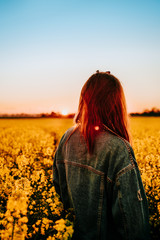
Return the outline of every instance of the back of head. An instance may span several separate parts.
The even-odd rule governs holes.
[[[98,133],[98,132],[102,130],[104,125],[105,125],[117,134],[125,139],[129,142],[129,136],[127,122],[127,115],[125,98],[122,86],[119,80],[108,72],[101,72],[97,71],[97,73],[93,74],[86,82],[83,87],[81,91],[79,103],[78,112],[75,119],[76,123],[80,123],[80,128],[86,140],[88,148],[90,153],[92,153],[94,148],[94,141],[95,137]]]

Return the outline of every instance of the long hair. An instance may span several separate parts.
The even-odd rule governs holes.
[[[86,82],[83,87],[81,91],[79,102],[78,110],[77,114],[75,118],[75,122],[80,125],[80,130],[84,136],[88,147],[89,153],[92,154],[94,149],[94,141],[96,136],[105,126],[118,135],[128,141],[130,141],[128,126],[128,120],[126,108],[126,103],[124,94],[122,86],[119,80],[114,76],[109,73],[111,72],[101,72],[97,71],[97,73],[93,74]]]

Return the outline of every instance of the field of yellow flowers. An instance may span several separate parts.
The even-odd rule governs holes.
[[[12,239],[16,240],[33,239],[47,240],[62,239],[66,240],[71,239],[73,232],[73,226],[74,216],[72,210],[64,211],[62,203],[59,200],[52,183],[52,166],[54,154],[58,143],[62,135],[66,129],[73,125],[73,119],[0,119],[0,239],[5,240]],[[149,205],[150,217],[150,222],[152,239],[158,240],[160,235],[160,118],[147,118],[135,117],[130,120],[133,144],[133,147],[139,167],[146,192]]]

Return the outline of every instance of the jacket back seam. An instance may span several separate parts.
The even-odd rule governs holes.
[[[112,181],[108,176],[106,178],[107,182],[108,182],[112,184],[113,183],[113,179]]]
[[[67,164],[79,167],[90,170],[91,171],[98,175],[103,176],[105,173],[101,171],[97,170],[90,166],[75,162],[66,160],[57,160],[57,164],[63,164],[67,163]]]
[[[135,168],[136,167],[130,164],[128,165],[119,171],[116,176],[116,180],[115,180],[116,182],[118,178],[127,172]]]

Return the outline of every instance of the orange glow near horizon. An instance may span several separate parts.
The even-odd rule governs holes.
[[[78,105],[78,101],[73,101],[71,102],[70,100],[67,102],[68,99],[64,99],[60,98],[62,99],[55,99],[48,101],[44,102],[43,100],[32,101],[32,103],[30,100],[23,102],[24,101],[19,102],[15,101],[13,103],[9,103],[5,104],[4,103],[0,103],[0,114],[19,114],[23,113],[30,114],[49,113],[54,112],[60,113],[64,116],[65,116],[71,113],[75,113],[77,110]],[[127,112],[129,113],[138,112],[140,113],[147,109],[150,110],[154,107],[160,109],[160,104],[153,100],[148,103],[142,100],[138,101],[140,99],[133,99],[130,97],[128,97],[126,103],[127,101]],[[73,95],[73,100],[75,100],[74,96]],[[53,103],[55,104],[50,104]]]
[[[0,114],[22,114],[20,113],[32,114],[47,113],[51,113],[52,111],[56,112],[60,112],[63,116],[65,116],[71,113],[75,113],[77,111],[72,107],[70,105],[70,110],[69,110],[66,108],[59,110],[58,107],[54,109],[54,107],[41,106],[43,105],[41,103],[40,106],[37,106],[33,104],[32,106],[24,104],[24,106],[15,105],[7,106],[0,104]],[[138,112],[140,113],[146,110],[146,109],[150,110],[154,107],[160,109],[160,105],[158,104],[146,104],[139,103],[139,106],[135,100],[134,105],[133,103],[128,104],[127,108],[127,112],[129,113]]]

